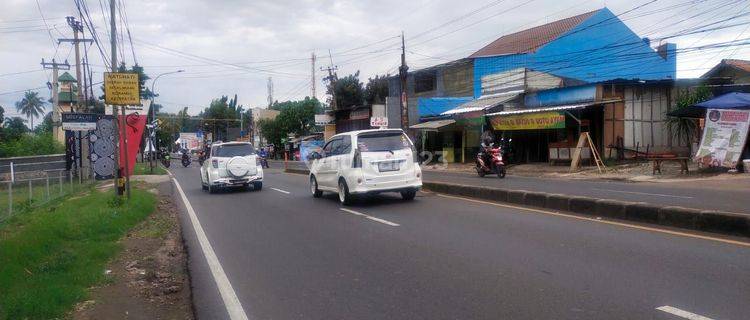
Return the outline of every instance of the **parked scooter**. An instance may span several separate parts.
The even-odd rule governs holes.
[[[191,158],[190,157],[189,152],[185,152],[182,154],[182,158],[181,161],[183,166],[186,167],[190,166],[191,162]]]
[[[476,161],[476,170],[479,176],[483,178],[485,174],[496,174],[500,178],[504,178],[506,174],[505,164],[503,160],[503,155],[501,147],[495,147],[494,144],[484,145],[483,143],[482,150],[477,154]]]

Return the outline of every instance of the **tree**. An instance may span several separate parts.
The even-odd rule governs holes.
[[[376,75],[376,78],[369,78],[367,83],[365,87],[364,93],[365,101],[369,104],[385,104],[385,99],[389,93],[387,77],[385,75],[381,77]]]
[[[277,146],[281,144],[281,140],[286,136],[282,131],[277,121],[273,119],[261,119],[257,122],[261,135],[263,136],[267,143],[271,143],[277,145]]]
[[[309,134],[315,129],[314,114],[321,112],[323,108],[320,102],[315,98],[306,97],[304,100],[295,101],[277,102],[272,106],[277,110],[281,111],[274,120],[262,119],[258,121],[258,126],[262,135],[263,135],[269,143],[280,144],[282,139],[286,137],[290,134],[305,135]]]
[[[16,103],[16,107],[19,112],[25,115],[29,120],[32,128],[34,127],[33,122],[34,118],[40,116],[44,110],[44,103],[43,98],[39,97],[38,92],[28,91],[24,93],[24,98]]]
[[[665,123],[669,131],[681,140],[687,142],[688,148],[692,148],[692,142],[697,137],[699,129],[698,121],[696,119],[688,118],[667,116]],[[678,92],[676,102],[676,109],[687,107],[707,100],[712,96],[710,89],[705,86],[701,86],[693,91],[685,90],[687,91]]]
[[[1,125],[4,121],[4,109],[1,105],[0,107],[0,123]]]
[[[48,112],[44,117],[42,123],[37,126],[34,130],[37,135],[39,135],[48,134],[52,132],[53,125],[52,116],[52,112]]]
[[[28,127],[25,124],[26,120],[22,118],[18,117],[14,117],[10,118],[6,118],[5,123],[4,132],[9,140],[15,140],[21,137],[25,133],[29,131]]]
[[[332,96],[335,91],[336,103],[336,107],[339,109],[344,109],[364,104],[364,89],[362,84],[359,80],[359,70],[357,72],[351,75],[332,81],[332,85],[328,85],[326,93]]]

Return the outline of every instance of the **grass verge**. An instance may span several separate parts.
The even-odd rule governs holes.
[[[167,174],[166,170],[157,162],[154,167],[153,173],[151,172],[150,165],[148,162],[135,163],[133,175],[163,175]]]
[[[156,199],[154,195],[143,190],[134,189],[129,203],[118,206],[111,194],[93,191],[75,196],[12,218],[0,231],[0,319],[46,319],[63,317],[74,304],[87,298],[87,288],[105,280],[104,269],[107,262],[117,254],[120,248],[119,239],[154,210]]]

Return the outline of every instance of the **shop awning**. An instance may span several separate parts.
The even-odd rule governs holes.
[[[531,113],[547,112],[556,111],[565,111],[572,110],[583,109],[589,106],[610,103],[617,102],[621,99],[611,99],[613,100],[595,101],[581,103],[565,105],[523,109],[509,110],[487,114],[487,116],[494,116],[513,115]]]
[[[451,115],[464,113],[478,111],[486,110],[507,102],[514,99],[524,92],[523,90],[512,91],[490,96],[481,97],[475,100],[464,103],[453,109],[444,112],[440,115]]]
[[[456,123],[456,121],[452,119],[446,119],[442,120],[438,120],[430,121],[410,126],[411,129],[423,130],[432,131],[437,130],[440,128]]]

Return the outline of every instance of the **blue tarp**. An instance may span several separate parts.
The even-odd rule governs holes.
[[[695,107],[717,109],[750,109],[750,93],[731,92],[717,97],[694,105]]]
[[[705,116],[706,109],[750,109],[750,93],[733,92],[728,93],[700,103],[690,106],[679,108],[668,113],[667,116],[693,118],[701,118]]]
[[[438,97],[434,98],[418,98],[418,104],[419,114],[420,118],[433,116],[437,116],[444,112],[455,108],[462,104],[474,99],[471,97]]]

